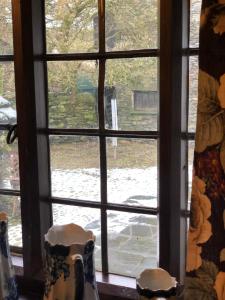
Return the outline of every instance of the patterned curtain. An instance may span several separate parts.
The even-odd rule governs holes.
[[[200,37],[199,76],[198,109],[194,161],[193,179],[190,223],[188,237],[185,288],[184,290],[185,300],[225,300],[225,109],[225,0],[203,0],[202,3]]]

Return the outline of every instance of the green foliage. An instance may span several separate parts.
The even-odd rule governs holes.
[[[217,299],[216,292],[214,288],[214,284],[216,279],[216,275],[218,274],[218,270],[216,265],[212,262],[206,261],[203,260],[201,267],[196,271],[196,277],[186,277],[185,280],[184,299],[187,300],[210,300]]]
[[[92,27],[92,21],[93,17],[97,12],[96,0],[81,0],[77,1],[71,0],[46,0],[46,9],[47,23],[46,21],[47,31],[48,51],[50,52],[55,51],[59,53],[80,52],[89,52],[94,50],[93,43],[93,32],[90,28]]]
[[[85,78],[91,82],[93,88],[98,89],[98,75],[99,69],[97,61],[71,61],[67,62],[48,62],[48,76],[50,123],[52,126],[67,127],[82,126],[91,128],[96,127],[96,100],[93,94],[83,93],[82,100],[78,94],[80,78]],[[98,0],[45,0],[46,11],[47,47],[49,53],[94,52],[98,51],[98,29],[94,23],[98,13]],[[128,50],[157,47],[158,33],[158,0],[106,0],[106,46],[108,51]],[[158,68],[157,58],[140,58],[139,59],[107,60],[105,86],[115,86],[120,99],[118,106],[120,115],[125,118],[126,123],[129,123],[129,115],[132,111],[132,90],[157,90]],[[12,50],[12,39],[11,0],[0,0],[0,22],[2,30],[2,38]],[[13,66],[8,64],[0,64],[0,95],[9,100],[15,99]],[[91,106],[87,109],[86,101]],[[0,39],[0,53],[1,51],[1,37]],[[13,105],[15,108],[15,101],[13,101]]]
[[[0,55],[3,54],[12,54],[13,52],[13,48],[12,29],[12,17],[11,0],[0,0],[0,25],[1,29],[0,42]]]
[[[96,99],[92,94],[88,93],[76,93],[73,97],[65,95],[55,96],[51,95],[49,98],[50,126],[54,127],[67,128],[97,128],[97,118],[95,104],[96,106]]]
[[[115,43],[114,50],[124,50],[156,48],[157,44],[158,19],[157,21],[158,13],[158,1],[154,0],[151,1],[147,0],[107,0],[106,3],[106,38],[112,38],[110,34],[114,34]],[[110,21],[107,21],[107,17],[109,17]]]
[[[76,61],[62,62],[48,62],[49,111],[49,126],[64,128],[98,128],[98,122],[96,112],[97,104],[96,95],[81,89],[80,78],[89,81],[94,91],[98,90],[98,76],[99,70],[98,61]],[[94,23],[98,14],[98,0],[45,0],[46,11],[47,47],[49,53],[98,52],[98,29]],[[157,47],[158,31],[158,0],[106,0],[106,47],[108,51],[128,50]],[[141,58],[137,59],[129,59],[107,60],[105,86],[116,87],[120,125],[124,129],[138,128],[138,124],[142,124],[142,119],[138,116],[131,115],[133,111],[132,96],[132,90],[157,90],[158,64],[157,59],[149,58]],[[12,33],[11,0],[0,0],[0,21],[2,32],[0,39],[0,54],[9,54],[13,52]],[[10,101],[15,109],[15,92],[13,63],[0,63],[0,95]],[[3,154],[7,150],[5,140],[1,140],[0,150]]]

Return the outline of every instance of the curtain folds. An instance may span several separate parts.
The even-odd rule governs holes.
[[[184,295],[185,300],[225,300],[225,109],[225,0],[202,0],[202,7],[200,29],[199,82],[197,127],[196,132],[193,177],[191,204],[191,210],[190,223],[188,235],[188,240],[185,284]]]

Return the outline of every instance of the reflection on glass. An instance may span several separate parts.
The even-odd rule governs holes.
[[[110,211],[108,214],[108,240],[109,262],[109,272],[127,276],[137,277],[145,268],[156,268],[158,263],[158,222],[157,217],[153,216],[129,213]]]
[[[9,227],[8,231],[9,237],[9,242],[10,246],[22,247],[22,235],[21,220],[20,199],[19,197],[15,196],[8,196],[0,195],[0,211],[3,211],[7,213],[8,217]]]
[[[201,6],[202,0],[191,0],[190,3],[190,47],[198,47],[199,45],[199,38],[200,20],[200,16]]]
[[[158,62],[157,58],[138,58],[134,59],[124,59],[108,60],[106,64],[105,100],[105,114],[106,128],[117,130],[157,130],[157,121],[159,97],[158,82]]]
[[[91,230],[94,234],[96,238],[95,247],[95,262],[96,270],[101,271],[101,233],[100,210],[91,208],[86,208],[57,204],[53,204],[53,225],[61,225],[65,224],[74,223],[82,227],[86,230]]]
[[[128,50],[154,48],[158,48],[158,1],[156,0],[110,0],[106,0],[106,47],[107,51]]]
[[[12,27],[12,13],[11,0],[0,0],[0,26],[1,30],[0,47],[0,55],[6,55],[13,54],[13,46]]]
[[[50,127],[65,128],[97,128],[98,126],[97,100],[98,80],[98,64],[94,61],[84,61],[80,62],[76,61],[77,62],[48,62],[48,77],[49,99],[49,121]]]
[[[195,132],[196,128],[197,109],[198,97],[198,72],[199,68],[198,63],[198,57],[190,57],[189,60],[189,108],[188,127],[188,131],[191,132]]]
[[[0,124],[15,124],[16,122],[16,113],[15,92],[14,71],[14,67],[12,62],[4,62],[0,63]]]
[[[157,207],[157,142],[141,139],[107,138],[107,160],[108,172],[107,170],[108,178],[108,202],[129,205],[152,207]]]
[[[192,184],[192,174],[193,168],[194,152],[195,142],[193,141],[189,141],[188,144],[188,209],[190,209],[191,200]]]
[[[54,1],[52,0],[45,0],[46,18],[47,49],[48,53],[95,52],[98,50],[98,34],[96,24],[98,21],[98,4],[97,0],[63,0]]]
[[[71,136],[50,136],[51,165],[52,194],[57,197],[70,198],[82,200],[100,201],[100,175],[99,164],[100,166],[99,157],[99,141],[97,137]]]
[[[0,131],[0,189],[10,189],[19,190],[19,167],[18,148],[17,141],[10,145],[9,146],[6,142],[6,133],[2,131]]]

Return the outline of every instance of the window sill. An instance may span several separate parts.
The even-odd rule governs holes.
[[[110,274],[105,276],[100,272],[96,272],[96,278],[99,294],[110,299],[110,297],[116,297],[120,299],[137,299],[136,284],[136,279],[122,276]],[[19,282],[18,285],[23,281],[23,260],[21,256],[12,255],[12,261],[14,266],[15,272]],[[41,294],[43,290],[43,281],[37,279],[37,282],[32,284],[22,283],[21,287],[22,293],[30,292],[35,294],[37,290]],[[29,291],[27,290],[29,285]],[[42,286],[42,288],[39,287]]]
[[[118,297],[125,299],[137,299],[136,284],[136,279],[123,276],[122,276],[110,274],[106,276],[105,276],[100,272],[96,272],[96,279],[99,293],[104,295]]]

